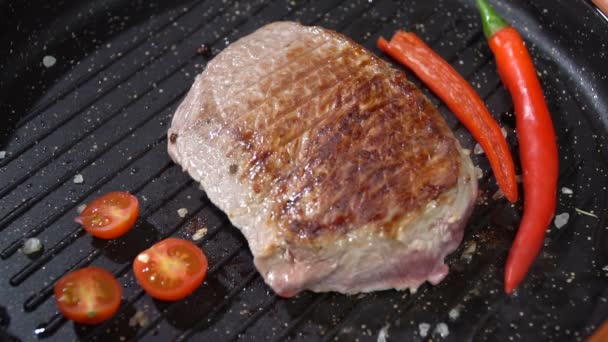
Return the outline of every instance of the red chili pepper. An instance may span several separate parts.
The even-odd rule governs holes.
[[[600,327],[595,330],[594,334],[585,341],[587,342],[603,342],[608,341],[608,320],[605,320],[603,324]]]
[[[514,203],[517,199],[517,185],[513,160],[507,143],[499,125],[492,117],[481,99],[467,81],[440,56],[435,52],[413,33],[398,31],[393,37],[389,43],[381,36],[377,43],[379,49],[388,54],[413,71],[436,95],[440,97],[479,143],[483,149],[494,172],[498,184],[508,200]]]
[[[513,100],[516,114],[516,125],[518,136],[523,174],[524,208],[522,220],[514,242],[509,253],[505,271],[505,292],[510,293],[522,281],[541,248],[547,228],[553,217],[556,205],[556,192],[558,176],[558,153],[553,123],[545,101],[542,89],[532,60],[519,33],[497,15],[485,0],[476,0],[480,10],[484,31],[495,57],[499,73]]]

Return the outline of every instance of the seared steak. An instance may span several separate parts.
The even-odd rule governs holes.
[[[355,293],[386,289],[415,289],[427,280],[436,285],[449,271],[442,259],[458,246],[477,193],[477,184],[472,164],[436,109],[402,73],[341,34],[318,27],[308,27],[292,22],[275,22],[232,44],[211,61],[204,72],[197,77],[189,93],[176,112],[169,130],[168,150],[171,157],[202,185],[210,200],[226,213],[231,221],[247,238],[256,266],[266,281],[280,296],[291,296],[303,290]]]

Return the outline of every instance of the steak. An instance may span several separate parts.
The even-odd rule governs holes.
[[[465,223],[473,207],[477,193],[477,182],[470,158],[460,146],[442,117],[425,96],[401,72],[341,34],[318,27],[308,27],[292,22],[274,22],[233,43],[212,60],[196,79],[190,91],[175,113],[168,135],[168,151],[171,158],[200,183],[209,198],[245,236],[253,255],[255,265],[267,284],[279,295],[289,297],[303,290],[355,293],[387,289],[416,289],[427,280],[433,284],[440,282],[449,271],[443,259],[461,243]]]

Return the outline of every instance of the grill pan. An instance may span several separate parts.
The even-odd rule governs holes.
[[[398,28],[415,31],[471,82],[508,133],[508,140],[517,160],[513,108],[508,94],[501,85],[472,1],[321,0],[187,1],[164,2],[112,0],[98,1],[0,1],[0,103],[3,122],[0,133],[0,151],[7,151],[0,165],[0,340],[160,340],[214,340],[381,341],[429,341],[583,340],[608,317],[608,230],[607,225],[608,147],[608,23],[590,2],[569,0],[493,1],[500,13],[519,28],[531,49],[557,129],[560,152],[560,178],[557,214],[569,213],[568,223],[561,228],[551,227],[543,251],[517,294],[507,298],[502,291],[503,266],[521,214],[521,205],[493,198],[497,188],[484,155],[471,155],[485,175],[480,181],[482,192],[460,248],[449,257],[450,275],[438,286],[423,285],[416,293],[387,291],[355,296],[305,292],[292,299],[278,298],[255,271],[244,237],[167,156],[165,134],[174,110],[210,57],[196,53],[201,44],[209,45],[212,57],[230,43],[266,23],[283,19],[324,26],[342,32],[382,56],[374,45],[379,34],[388,37]],[[203,286],[183,301],[168,304],[150,299],[135,282],[130,263],[137,253],[166,236],[189,238],[200,227],[209,228],[206,236],[197,242],[209,256],[210,272]],[[52,295],[52,285],[64,273],[92,264],[113,272],[125,288],[120,312],[110,321],[92,327],[73,324],[58,314]],[[135,192],[142,206],[137,226],[125,236],[109,242],[93,239],[73,223],[77,206],[113,189]],[[413,75],[407,74],[438,107],[464,146],[473,150],[474,141],[453,116]],[[19,251],[25,237],[40,237],[45,249],[37,258],[28,258]],[[135,312],[143,312],[149,321],[143,326],[130,324]],[[182,219],[176,212],[185,207],[189,213]],[[80,185],[72,180],[78,173],[85,179]]]

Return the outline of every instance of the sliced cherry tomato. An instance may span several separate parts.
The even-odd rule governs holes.
[[[81,214],[75,221],[81,224],[87,232],[96,237],[104,239],[110,239],[118,237],[124,234],[132,228],[137,218],[139,211],[139,205],[137,197],[134,196],[127,192],[111,192],[100,197],[88,204]]]
[[[54,288],[54,292],[57,305],[64,316],[76,322],[84,324],[96,324],[106,320],[113,316],[120,306],[122,293],[122,287],[115,277],[109,272],[97,267],[87,267],[70,273],[59,279]]]
[[[133,265],[135,275],[138,282],[150,296],[160,300],[173,301],[181,299],[192,293],[203,281],[207,273],[208,263],[206,256],[200,248],[190,241],[174,238],[168,238],[155,244],[150,248],[140,253],[136,258]]]

